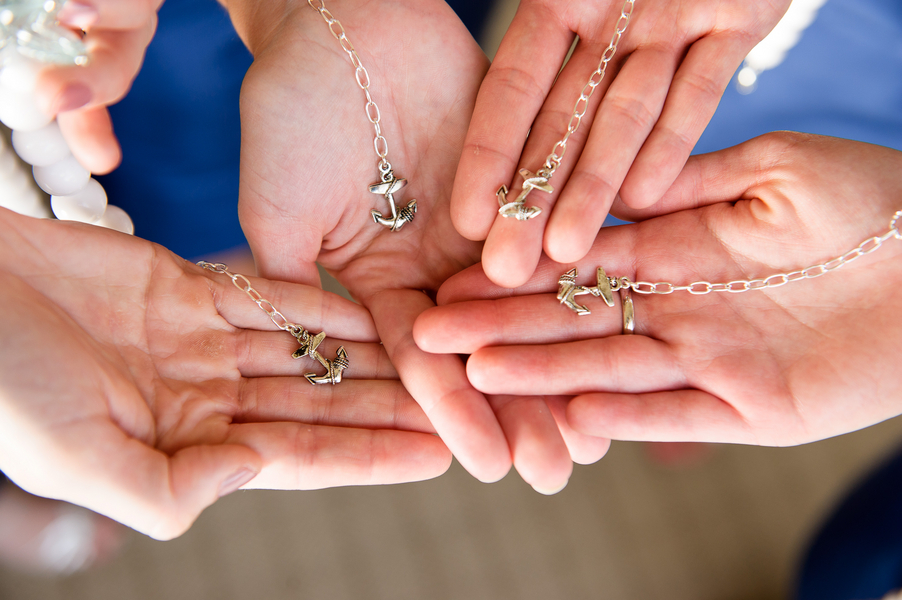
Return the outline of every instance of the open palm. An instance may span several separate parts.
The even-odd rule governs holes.
[[[254,286],[290,319],[313,331],[329,330],[331,339],[322,345],[329,353],[342,343],[352,360],[342,384],[313,387],[301,374],[321,370],[316,363],[291,359],[297,341],[277,328],[227,277],[203,270],[148,242],[91,226],[35,220],[0,209],[0,332],[4,341],[0,355],[0,468],[27,491],[87,506],[159,539],[180,535],[206,506],[237,488],[307,489],[338,485],[410,481],[440,475],[451,459],[420,409],[405,392],[377,339],[371,318],[363,308],[313,287],[253,280]]]
[[[902,236],[897,228],[880,246],[871,237],[887,234],[891,216],[902,207],[902,153],[870,144],[783,132],[764,136],[728,150],[692,158],[662,202],[641,211],[618,207],[640,223],[603,229],[588,257],[574,265],[544,260],[530,283],[514,291],[494,286],[476,267],[449,280],[439,296],[445,305],[425,313],[416,324],[417,341],[428,351],[472,354],[467,370],[474,386],[487,393],[531,393],[576,395],[567,408],[568,423],[584,434],[623,439],[662,441],[711,441],[781,445],[807,442],[861,428],[902,413],[898,369],[902,335],[900,283],[902,279]],[[717,292],[701,296],[678,290],[666,295],[634,295],[637,335],[621,335],[621,311],[585,295],[591,315],[579,316],[560,304],[554,294],[560,274],[577,265],[581,283],[592,281],[599,264],[610,274],[638,281],[675,283],[759,281],[744,293]],[[831,273],[840,255],[855,262]],[[861,250],[880,250],[860,256],[851,251],[867,240]],[[796,272],[787,278],[768,276]],[[806,266],[826,264],[801,273]]]
[[[316,260],[329,270],[372,314],[381,339],[403,381],[462,464],[481,480],[496,480],[510,469],[510,452],[499,424],[485,398],[468,384],[460,358],[425,354],[414,345],[410,332],[417,314],[434,305],[430,297],[446,278],[478,260],[480,245],[465,240],[454,231],[448,212],[450,188],[478,85],[489,63],[450,7],[441,1],[367,2],[361,0],[331,5],[368,72],[395,176],[409,180],[408,186],[394,195],[399,208],[417,198],[416,218],[395,232],[375,223],[370,212],[391,213],[385,197],[368,192],[369,185],[380,181],[372,127],[364,110],[365,100],[348,57],[317,11],[300,2],[264,36],[244,35],[255,57],[242,91],[242,147],[240,217],[263,276],[317,285]]]

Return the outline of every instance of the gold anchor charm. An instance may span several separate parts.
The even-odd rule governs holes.
[[[391,218],[385,218],[382,213],[374,209],[370,210],[375,223],[388,227],[392,231],[399,231],[405,223],[413,221],[417,210],[417,201],[413,199],[399,211],[392,195],[407,185],[407,180],[402,178],[395,178],[390,167],[385,171],[380,167],[382,174],[382,180],[369,186],[369,192],[382,195],[388,200],[391,210]]]
[[[525,200],[531,191],[535,189],[549,193],[554,190],[549,183],[549,176],[542,174],[541,170],[536,175],[524,168],[518,171],[524,179],[522,190],[516,199],[510,202],[507,201],[507,195],[509,191],[505,184],[495,193],[500,207],[498,212],[504,218],[514,218],[521,221],[533,218],[541,213],[543,209],[533,206],[529,207],[525,206]]]
[[[292,332],[302,346],[292,354],[293,358],[298,359],[308,356],[322,364],[327,370],[326,374],[318,376],[314,373],[305,373],[304,377],[313,385],[330,383],[334,385],[341,382],[343,370],[349,366],[348,356],[343,346],[338,347],[336,358],[330,360],[323,357],[317,349],[326,336],[324,331],[313,335],[302,329],[296,333]]]
[[[617,280],[608,277],[602,267],[597,267],[597,286],[592,287],[582,286],[575,283],[579,271],[575,267],[562,275],[559,279],[559,287],[557,298],[560,302],[581,316],[590,314],[590,310],[585,306],[579,304],[574,300],[575,296],[587,294],[602,298],[609,307],[614,307],[613,292],[620,287]]]

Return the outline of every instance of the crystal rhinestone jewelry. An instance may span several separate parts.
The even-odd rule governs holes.
[[[364,92],[366,100],[365,108],[366,116],[375,129],[374,148],[378,158],[378,167],[381,180],[368,186],[368,190],[372,193],[384,196],[391,210],[391,217],[386,216],[373,208],[370,213],[375,223],[385,226],[391,231],[398,231],[407,223],[413,221],[417,210],[417,202],[414,198],[399,210],[392,196],[407,184],[407,180],[395,177],[391,163],[387,160],[388,144],[381,130],[381,113],[371,95],[369,75],[354,47],[348,38],[341,24],[324,5],[324,0],[308,0],[308,4],[322,16],[332,34],[339,42],[342,48],[348,55],[355,70],[355,78],[358,85]]]
[[[304,377],[312,384],[339,384],[342,380],[342,373],[349,365],[349,358],[343,346],[338,347],[335,359],[325,359],[317,349],[326,336],[325,332],[314,334],[306,330],[300,325],[291,322],[255,289],[251,285],[249,280],[243,275],[230,272],[227,265],[220,263],[211,263],[204,261],[198,261],[197,265],[207,270],[228,276],[236,287],[247,294],[270,318],[274,325],[281,330],[289,333],[296,338],[301,347],[292,354],[293,359],[308,357],[320,363],[326,370],[326,374],[305,373]]]
[[[667,282],[654,283],[641,281],[633,282],[627,277],[608,277],[602,267],[597,268],[597,285],[592,287],[580,286],[575,283],[578,273],[577,267],[570,269],[560,277],[557,297],[560,302],[581,316],[590,314],[590,309],[573,301],[574,296],[588,294],[603,298],[607,306],[613,306],[612,292],[625,290],[647,295],[652,294],[668,295],[678,291],[685,291],[695,295],[704,295],[713,292],[726,292],[735,293],[779,287],[791,282],[819,277],[827,273],[838,269],[860,257],[875,251],[891,238],[902,240],[902,233],[899,229],[902,210],[898,210],[891,218],[888,231],[879,236],[868,238],[857,247],[842,255],[822,263],[788,273],[774,274],[762,279],[740,280],[723,283],[714,283],[699,281],[686,285],[678,285]],[[624,306],[624,334],[627,328],[627,314]]]
[[[542,208],[525,205],[525,200],[532,190],[539,190],[550,194],[553,190],[549,182],[555,171],[560,167],[570,138],[577,130],[588,107],[589,100],[596,88],[604,78],[608,64],[614,58],[618,45],[630,22],[635,0],[626,0],[623,4],[613,35],[608,46],[603,53],[598,66],[583,88],[575,105],[564,137],[556,143],[541,169],[534,173],[522,168],[518,171],[524,179],[521,191],[513,201],[508,201],[509,189],[503,184],[496,193],[500,216],[507,218],[513,218],[519,221],[529,220],[541,214]]]
[[[625,335],[631,335],[634,333],[635,323],[635,319],[634,306],[629,287],[624,287],[620,289],[620,293],[622,304],[623,327],[622,334]]]

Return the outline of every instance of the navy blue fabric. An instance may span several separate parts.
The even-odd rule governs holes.
[[[902,454],[897,454],[872,474],[844,500],[822,528],[808,549],[800,572],[796,597],[800,600],[865,600],[881,598],[889,592],[902,587]]]
[[[162,5],[157,33],[148,49],[144,65],[127,97],[110,109],[115,131],[123,148],[123,164],[110,175],[98,178],[106,189],[111,203],[124,208],[135,221],[136,235],[160,243],[182,256],[191,257],[234,247],[244,242],[237,215],[240,127],[238,101],[241,83],[252,58],[231,26],[227,13],[215,0],[170,0]]]
[[[767,132],[779,130],[792,130],[865,141],[902,150],[902,5],[899,0],[829,0],[820,10],[814,23],[804,32],[798,45],[791,49],[781,65],[760,75],[757,89],[749,95],[740,95],[733,81],[726,91],[715,115],[696,147],[696,154],[732,146]]]

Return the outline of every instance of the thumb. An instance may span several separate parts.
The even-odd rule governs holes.
[[[733,147],[706,154],[691,156],[682,171],[660,201],[645,209],[631,209],[617,196],[610,213],[619,218],[632,221],[639,221],[662,215],[723,202],[734,201],[745,197],[747,193],[768,180],[772,171],[780,162],[787,150],[810,136],[788,132],[776,132],[763,135]]]
[[[217,446],[194,446],[180,451],[169,459],[169,483],[171,495],[171,503],[168,508],[160,513],[157,521],[151,528],[144,532],[157,539],[173,539],[187,531],[203,510],[220,498],[236,491],[256,477],[262,467],[262,460],[256,452],[244,446],[236,445],[221,445]]]

